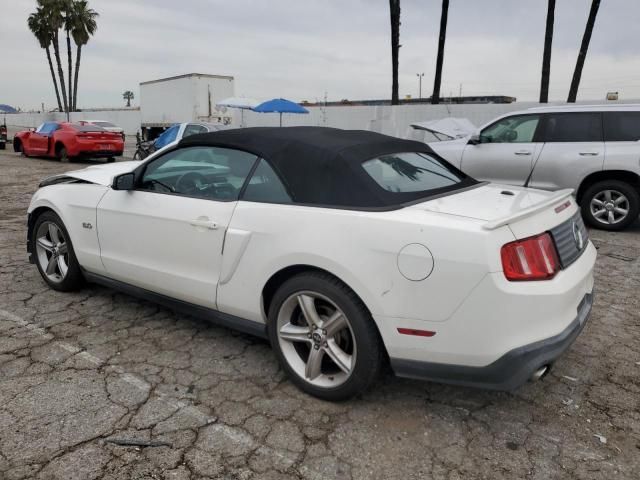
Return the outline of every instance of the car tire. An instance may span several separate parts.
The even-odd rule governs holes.
[[[107,163],[111,163],[115,162],[115,157],[108,157],[107,159]]]
[[[16,141],[14,139],[14,151],[24,157],[28,157],[27,156],[24,150],[24,146],[23,146],[22,142],[18,141],[16,145]]]
[[[68,152],[65,146],[62,146],[56,149],[56,155],[58,160],[63,163],[68,163],[70,160],[70,156],[69,158]]]
[[[36,218],[31,237],[31,251],[38,269],[43,279],[52,289],[60,291],[73,291],[82,287],[84,283],[84,278],[79,264],[68,232],[59,216],[52,211],[46,211]]]
[[[331,275],[321,272],[306,272],[294,276],[281,285],[272,299],[268,314],[268,334],[270,342],[282,367],[294,383],[303,391],[321,399],[333,401],[345,400],[367,390],[378,377],[384,357],[384,349],[377,329],[369,311],[357,295],[346,285]],[[309,317],[315,317],[317,328],[310,328]],[[303,312],[303,304],[307,313]]]
[[[2,142],[4,143],[0,143],[0,150],[5,150],[6,148],[6,143]]]
[[[622,230],[628,226],[637,219],[640,213],[640,195],[637,188],[623,181],[615,180],[604,180],[596,183],[588,187],[581,199],[582,216],[589,225],[595,228],[612,231]]]

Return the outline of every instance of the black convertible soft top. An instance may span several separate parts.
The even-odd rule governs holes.
[[[335,207],[358,208],[392,208],[470,186],[478,183],[449,164],[435,153],[424,143],[401,139],[369,131],[339,129],[324,127],[255,127],[217,131],[190,136],[180,141],[179,146],[217,146],[247,151],[267,160],[286,185],[288,192],[296,203]],[[454,186],[420,192],[391,192],[380,187],[362,166],[363,162],[384,155],[404,152],[421,152],[439,160],[454,172],[462,181]]]

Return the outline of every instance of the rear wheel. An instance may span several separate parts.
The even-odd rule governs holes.
[[[72,245],[71,240],[65,227],[58,215],[51,211],[47,211],[39,216],[35,221],[32,238],[31,251],[35,254],[37,267],[42,277],[51,288],[61,291],[70,291],[78,289],[82,286],[84,279]]]
[[[608,230],[620,230],[625,228],[638,218],[640,211],[640,196],[637,189],[625,182],[617,180],[605,180],[594,184],[585,191],[581,201],[582,214],[585,220],[593,227]]]
[[[66,163],[70,161],[70,157],[68,156],[68,152],[65,146],[62,145],[57,148],[56,149],[56,155],[59,161],[63,163]]]
[[[362,301],[344,284],[330,275],[318,272],[309,272],[297,275],[285,282],[275,294],[269,310],[269,336],[271,344],[283,368],[298,387],[307,393],[326,400],[344,400],[364,391],[374,382],[379,373],[383,356],[383,348],[374,322]]]
[[[111,163],[115,162],[115,157],[108,157],[107,159],[107,163]]]

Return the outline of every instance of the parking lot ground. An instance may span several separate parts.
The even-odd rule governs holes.
[[[41,178],[85,165],[22,157],[7,151],[0,154],[0,479],[197,479],[201,478],[278,479],[631,479],[640,479],[640,225],[622,233],[590,232],[599,252],[596,276],[597,294],[592,316],[583,333],[543,381],[527,385],[513,393],[492,392],[398,379],[386,374],[368,394],[345,403],[333,404],[317,400],[298,391],[284,376],[266,342],[199,321],[99,286],[88,286],[78,293],[59,293],[48,289],[25,254],[26,207]],[[134,441],[144,445],[117,445]]]

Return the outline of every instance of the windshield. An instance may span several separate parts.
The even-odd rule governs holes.
[[[387,191],[396,193],[419,192],[424,192],[452,186],[461,183],[464,179],[443,163],[427,154],[414,152],[393,154],[385,155],[366,161],[362,164],[363,168],[378,185]]]
[[[177,136],[179,128],[180,128],[180,124],[176,124],[165,131],[155,140],[154,145],[157,150],[167,145],[175,140]]]

